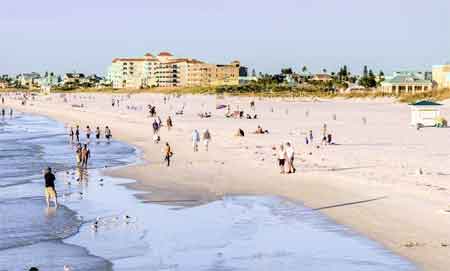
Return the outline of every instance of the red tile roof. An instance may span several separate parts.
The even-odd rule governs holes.
[[[158,56],[172,56],[172,54],[168,52],[160,52]]]

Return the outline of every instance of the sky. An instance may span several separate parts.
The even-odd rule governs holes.
[[[244,65],[259,72],[268,73],[278,72],[283,66],[299,70],[305,65],[312,72],[337,70],[339,66],[346,64],[353,73],[361,73],[365,64],[375,71],[383,70],[387,72],[400,69],[431,69],[431,65],[442,64],[450,61],[450,1],[446,0],[286,0],[185,0],[156,1],[150,0],[83,0],[71,1],[49,0],[16,0],[3,2],[0,6],[0,74],[14,74],[33,71],[78,72],[104,74],[114,57],[141,56],[148,52],[170,51],[177,56],[195,58],[214,63],[226,63],[238,59]]]

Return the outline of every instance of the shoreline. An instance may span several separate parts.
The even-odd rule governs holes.
[[[169,138],[179,140],[184,137],[184,145],[176,145],[174,167],[168,170],[160,166],[160,146],[155,146],[151,143],[149,118],[138,121],[144,116],[130,113],[125,118],[114,112],[105,112],[91,108],[67,110],[69,106],[60,104],[54,108],[45,105],[46,101],[39,101],[41,107],[31,106],[21,107],[16,100],[13,108],[22,111],[45,115],[66,123],[72,123],[84,120],[79,123],[105,123],[105,119],[114,124],[112,128],[114,137],[134,146],[143,152],[144,163],[140,165],[133,165],[118,169],[109,169],[105,172],[113,177],[133,179],[138,182],[130,187],[144,192],[152,190],[169,191],[158,198],[155,194],[139,195],[139,199],[146,201],[164,201],[197,200],[204,203],[229,194],[252,195],[272,195],[285,197],[291,200],[302,202],[306,206],[320,211],[335,221],[348,226],[360,233],[380,243],[391,250],[413,261],[425,270],[445,270],[450,261],[447,256],[448,249],[438,246],[440,242],[450,242],[445,214],[432,215],[432,221],[440,224],[434,228],[426,225],[423,220],[430,217],[429,210],[442,204],[442,200],[427,201],[423,205],[417,202],[418,198],[430,192],[409,188],[403,192],[405,186],[399,187],[389,183],[368,182],[359,176],[339,176],[339,169],[331,170],[326,168],[322,171],[314,169],[309,172],[302,168],[299,174],[281,177],[275,170],[269,169],[263,176],[254,171],[249,176],[248,172],[266,166],[267,160],[258,161],[251,154],[242,151],[251,148],[258,152],[257,146],[244,138],[241,143],[229,138],[219,147],[224,157],[216,158],[215,154],[206,153],[202,159],[192,158],[189,146],[189,126],[180,122],[175,124],[175,135],[163,134]],[[404,245],[410,242],[426,243],[425,245],[409,248]],[[154,100],[163,96],[146,94],[142,96],[149,100]],[[97,99],[110,94],[95,94]],[[405,210],[405,206],[415,207],[410,211]],[[194,100],[202,97],[189,96]],[[283,103],[277,100],[270,103]],[[233,97],[234,100],[246,99]],[[240,159],[234,159],[237,154]]]

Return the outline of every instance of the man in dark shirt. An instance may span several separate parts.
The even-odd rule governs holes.
[[[56,179],[54,173],[53,175],[52,171],[50,167],[45,170],[44,169],[45,189],[45,194],[47,205],[49,208],[50,206],[50,199],[53,199],[54,201],[55,207],[58,207],[57,198],[57,194],[55,188],[55,183],[54,185],[55,179]]]

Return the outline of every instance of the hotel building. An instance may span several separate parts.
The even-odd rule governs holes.
[[[206,86],[235,85],[239,85],[239,72],[240,64],[238,61],[234,61],[229,64],[221,65],[206,63],[195,59],[187,58],[177,58],[167,52],[162,52],[155,56],[147,52],[143,57],[131,58],[114,58],[108,72],[108,78],[111,83],[113,88],[129,88],[166,87]]]
[[[441,65],[433,66],[432,71],[432,77],[433,83],[437,89],[450,89],[450,64],[445,64],[447,65]]]

